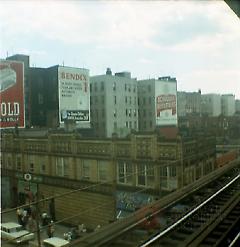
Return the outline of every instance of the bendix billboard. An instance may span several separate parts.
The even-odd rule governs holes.
[[[177,126],[177,95],[176,82],[168,81],[170,82],[164,81],[157,81],[155,85],[155,89],[156,107],[155,105],[156,111],[156,125],[159,126]]]
[[[59,117],[60,123],[64,123],[65,120],[72,120],[77,123],[84,122],[90,122],[90,113],[89,115],[90,107],[90,102],[89,79],[89,72],[87,69],[75,68],[59,66],[58,70],[59,96]]]
[[[0,60],[0,128],[12,128],[16,126],[24,128],[25,127],[24,98],[24,66],[22,62],[19,62],[7,60]]]

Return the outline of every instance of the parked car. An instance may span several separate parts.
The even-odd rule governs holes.
[[[69,245],[69,241],[65,240],[61,238],[56,237],[52,237],[52,238],[45,239],[43,242],[43,246],[46,247],[62,247],[67,246],[68,243]]]
[[[1,226],[1,237],[2,239],[12,241],[10,242],[19,244],[23,242],[27,242],[33,239],[34,239],[34,234],[26,230],[24,230],[22,226],[14,222],[10,222],[6,223],[2,223]]]

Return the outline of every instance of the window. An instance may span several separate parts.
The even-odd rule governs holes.
[[[119,161],[117,165],[118,167],[118,182],[120,183],[131,184],[132,182],[133,177],[133,173],[132,164],[129,163],[124,161]]]
[[[147,98],[143,97],[143,105],[147,104],[146,103],[146,99]]]
[[[101,81],[101,91],[104,91],[104,83],[105,82]]]
[[[131,100],[131,96],[129,96],[129,102],[130,106],[132,102]]]
[[[117,112],[116,109],[114,109],[113,114],[114,118],[118,117],[117,116]]]
[[[95,81],[94,85],[95,91],[98,91],[97,84]]]
[[[149,104],[151,105],[152,100],[150,96],[149,99]]]
[[[134,117],[136,117],[136,109],[134,109]]]
[[[131,117],[131,109],[129,109],[128,114],[129,117]]]
[[[117,122],[114,122],[114,131],[118,130],[117,129]]]
[[[104,95],[102,95],[102,104],[104,104]]]
[[[148,187],[154,187],[154,166],[150,164],[138,164],[137,169],[137,181],[138,185]]]
[[[169,173],[170,177],[176,177],[176,166],[170,166],[169,169]]]
[[[105,161],[98,161],[98,170],[99,180],[102,181],[106,181],[107,179],[107,174],[108,170],[107,167],[108,167]]]
[[[86,180],[89,180],[90,178],[90,160],[83,160],[82,167],[82,178]]]
[[[92,92],[92,84],[90,84],[90,92]]]
[[[151,92],[151,85],[148,85],[148,92]]]
[[[129,128],[132,129],[132,122],[130,120],[129,124]]]
[[[128,116],[128,110],[126,108],[126,116]]]
[[[67,158],[59,157],[56,160],[56,175],[59,176],[64,177],[68,177],[69,175],[69,166],[67,160]]]
[[[40,167],[40,173],[41,173],[45,174],[46,172],[46,165],[44,164],[43,163]]]
[[[43,95],[39,93],[38,96],[38,104],[43,104]]]
[[[126,121],[126,126],[128,129],[128,121]]]
[[[7,166],[8,168],[12,168],[12,160],[10,156],[8,156],[7,159]]]
[[[127,91],[127,84],[125,84],[125,91]]]
[[[114,96],[114,103],[116,106],[117,102],[117,96]]]
[[[21,170],[21,157],[16,157],[16,168],[17,170]]]
[[[161,167],[160,170],[160,176],[165,177],[167,176],[168,172],[167,173],[168,168],[167,170],[168,167],[166,165],[165,167]]]
[[[116,82],[114,82],[113,85],[113,91],[116,91]]]
[[[127,96],[125,96],[125,103],[127,103]]]
[[[34,164],[32,163],[30,163],[29,168],[29,172],[34,173]]]

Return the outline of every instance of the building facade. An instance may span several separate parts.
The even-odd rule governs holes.
[[[235,100],[235,105],[236,113],[239,114],[240,114],[240,100],[238,99]]]
[[[157,128],[161,126],[177,126],[177,83],[176,78],[172,78],[169,76],[165,77],[160,77],[156,80],[157,79],[139,80],[138,83],[138,92],[139,114],[139,131],[153,131]]]
[[[183,134],[189,136],[193,136],[199,133],[205,133],[206,135],[215,136],[220,142],[221,143],[235,140],[239,140],[240,136],[240,116],[236,114],[237,115],[231,116],[225,116],[221,115],[217,117],[206,116],[191,116],[179,117],[179,129],[182,135]]]
[[[201,110],[203,115],[206,115],[215,117],[220,115],[221,113],[221,95],[215,94],[203,94],[201,97]]]
[[[232,116],[234,115],[236,110],[235,101],[235,96],[231,94],[223,94],[225,95],[221,95],[221,100],[222,114],[225,116]]]
[[[29,56],[21,54],[15,54],[17,55],[10,56],[5,59],[11,61],[16,61],[23,62],[24,66],[24,94],[25,112],[25,126],[28,127],[30,126],[31,119],[30,108],[30,104],[29,100],[30,90],[29,73],[29,69],[30,65],[29,66],[30,61]]]
[[[15,206],[20,203],[24,203],[24,196],[29,185],[24,179],[24,174],[30,173],[32,177],[31,184],[31,191],[34,195],[38,191],[41,198],[45,198],[78,189],[82,189],[75,193],[71,193],[65,197],[57,197],[50,205],[54,204],[54,211],[47,201],[42,205],[42,209],[51,208],[50,212],[58,220],[68,217],[68,222],[74,224],[83,223],[92,229],[99,224],[103,225],[116,219],[117,193],[130,192],[132,198],[135,194],[140,195],[139,190],[157,197],[161,195],[179,189],[188,184],[192,183],[215,169],[215,139],[210,137],[200,137],[193,139],[185,139],[179,136],[175,141],[161,141],[156,134],[146,135],[132,135],[128,138],[122,139],[83,139],[75,134],[45,134],[41,136],[28,136],[20,132],[18,136],[11,134],[3,134],[2,139],[1,157],[2,171],[2,177],[4,181],[4,188],[10,190],[3,193],[13,197],[4,199],[6,206]],[[79,207],[88,213],[71,218],[79,213]],[[94,213],[89,213],[89,209],[100,208]]]
[[[92,115],[91,122],[92,126],[95,131],[96,135],[100,137],[112,137],[113,133],[120,137],[124,137],[132,131],[130,130],[138,130],[138,107],[137,98],[138,94],[137,87],[137,81],[131,78],[131,74],[128,72],[115,73],[114,76],[109,68],[105,75],[95,76],[91,77],[91,117]]]
[[[177,98],[178,116],[180,117],[190,115],[200,115],[201,113],[201,92],[200,90],[197,92],[177,92]]]

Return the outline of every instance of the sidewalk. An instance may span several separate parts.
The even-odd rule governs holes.
[[[64,238],[63,234],[70,231],[70,228],[65,226],[61,224],[55,224],[54,227],[55,231],[54,232],[54,237],[57,237]],[[13,212],[2,214],[1,221],[2,222],[18,222],[17,217],[16,211],[11,211]],[[45,228],[41,230],[40,231],[41,241],[45,240],[44,239],[48,238],[47,233],[47,229]],[[37,243],[38,243],[37,238],[37,233],[35,233],[35,239],[32,244],[38,246]],[[7,208],[3,210],[9,210]],[[29,245],[30,247],[30,244]]]

